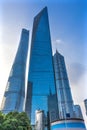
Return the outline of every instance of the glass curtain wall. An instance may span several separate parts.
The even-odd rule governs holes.
[[[21,38],[17,53],[12,67],[8,80],[5,91],[2,103],[1,107],[2,106],[1,110],[5,113],[7,113],[11,111],[14,111],[15,110],[20,112],[23,111],[24,102],[25,94],[25,80],[26,64],[27,57],[28,47],[29,35],[29,31],[25,29],[22,29]]]
[[[31,122],[34,123],[35,121],[35,111],[39,109],[44,110],[45,112],[45,114],[48,110],[48,106],[47,99],[48,101],[47,97],[49,93],[49,89],[51,89],[52,93],[55,93],[54,73],[53,70],[52,51],[51,42],[49,26],[48,16],[47,7],[45,7],[34,19],[33,27],[32,38],[31,45],[30,62],[29,73],[28,78],[28,82],[32,82],[32,107],[31,118]]]
[[[73,109],[73,103],[71,91],[69,84],[69,82],[66,69],[64,58],[57,50],[56,53],[54,55],[54,67],[55,73],[56,87],[58,102],[59,113],[59,117],[60,119],[71,118],[74,116]]]

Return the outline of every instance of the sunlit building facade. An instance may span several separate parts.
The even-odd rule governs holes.
[[[32,100],[31,117],[31,123],[34,124],[35,122],[35,111],[39,109],[42,110],[44,110],[45,115],[46,114],[48,110],[48,101],[47,97],[49,93],[49,90],[50,88],[53,94],[55,93],[54,72],[53,69],[52,52],[51,42],[50,33],[48,17],[48,14],[46,6],[34,19],[33,27],[32,38],[31,44],[30,61],[29,69],[28,80],[30,82],[32,82]]]
[[[13,65],[9,76],[5,91],[1,107],[1,110],[5,113],[7,113],[11,111],[19,111],[19,112],[23,111],[24,104],[25,94],[25,81],[26,65],[27,55],[28,49],[29,33],[29,31],[25,29],[23,29],[21,35],[20,43],[18,49]]]
[[[57,50],[56,53],[55,53],[53,58],[54,60],[54,65],[55,77],[56,85],[57,97],[58,101],[59,115],[59,119],[73,118],[72,117],[74,116],[73,109],[73,103],[72,96],[71,92],[68,78],[65,64],[64,58]]]
[[[36,110],[35,113],[35,121],[36,127],[35,125],[35,130],[45,130],[45,115],[43,110]]]

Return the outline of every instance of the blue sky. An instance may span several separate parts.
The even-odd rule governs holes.
[[[0,60],[1,58],[0,73],[2,74],[0,78],[1,78],[1,84],[2,88],[0,88],[0,93],[1,97],[2,97],[6,84],[11,67],[16,53],[19,41],[22,28],[25,28],[30,30],[30,34],[32,31],[33,19],[36,14],[44,7],[46,6],[48,7],[49,19],[51,34],[52,44],[53,48],[53,52],[55,52],[56,47],[62,55],[64,55],[70,81],[70,83],[74,100],[77,105],[78,103],[82,106],[83,112],[84,114],[85,112],[83,101],[86,97],[87,99],[87,80],[86,82],[87,74],[87,62],[86,58],[87,52],[87,36],[86,38],[87,30],[87,4],[86,0],[16,0],[0,0],[0,31],[1,29],[0,36]],[[85,119],[87,120],[87,118],[85,115]]]

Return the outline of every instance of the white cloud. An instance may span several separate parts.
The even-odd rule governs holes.
[[[56,39],[55,43],[58,44],[60,44],[64,42],[60,39]]]
[[[60,39],[57,39],[52,42],[52,46],[53,54],[55,53],[58,48],[59,51],[59,46],[63,45],[64,42]]]

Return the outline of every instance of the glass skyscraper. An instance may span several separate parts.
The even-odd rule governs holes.
[[[83,119],[83,117],[80,105],[74,105],[74,108],[75,118]]]
[[[85,99],[84,102],[86,113],[87,116],[87,99]]]
[[[73,109],[73,103],[72,96],[71,92],[68,78],[65,64],[64,58],[57,50],[55,54],[54,55],[54,59],[53,57],[54,61],[54,65],[55,77],[56,85],[57,97],[58,101],[59,115],[59,119],[72,118],[74,116]]]
[[[26,65],[27,55],[28,49],[29,33],[29,31],[25,29],[23,29],[21,34],[21,38],[17,53],[12,67],[8,80],[4,95],[1,107],[2,107],[1,110],[5,113],[7,113],[11,111],[19,111],[19,112],[23,111],[24,104],[25,94],[25,81]]]
[[[31,119],[32,125],[35,121],[35,111],[39,109],[43,110],[45,111],[45,115],[48,110],[48,105],[47,101],[48,101],[47,97],[49,94],[49,90],[51,90],[54,95],[55,91],[54,74],[53,68],[52,53],[51,41],[50,34],[50,33],[48,17],[47,7],[46,7],[34,18],[33,29],[32,36],[31,47],[30,58],[30,62],[28,78],[28,82],[31,82],[32,84],[32,98]]]
[[[49,117],[49,121],[52,122],[56,120],[58,120],[59,116],[58,115],[58,106],[57,95],[56,94],[52,94],[50,91],[50,94],[48,96],[48,107]]]

